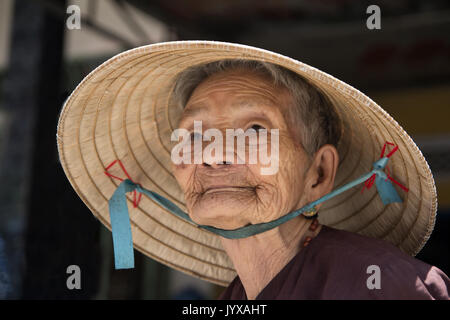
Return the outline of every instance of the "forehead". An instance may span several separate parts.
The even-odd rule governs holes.
[[[258,74],[254,72],[243,70],[234,70],[212,75],[198,85],[192,93],[188,101],[184,110],[183,116],[191,116],[203,112],[214,111],[215,107],[221,108],[225,104],[230,107],[234,107],[242,109],[265,109],[268,111],[283,111],[278,109],[286,108],[291,99],[287,89],[274,85],[272,81],[266,76]]]
[[[235,70],[231,71],[227,71],[211,75],[197,86],[194,90],[189,100],[195,100],[200,99],[206,96],[222,95],[251,96],[257,97],[275,102],[277,101],[277,97],[282,89],[274,85],[272,81],[265,75],[247,70]]]

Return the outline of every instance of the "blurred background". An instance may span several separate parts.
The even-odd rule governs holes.
[[[0,299],[215,299],[224,289],[172,270],[135,251],[136,269],[114,271],[111,233],[96,220],[71,187],[58,161],[56,142],[57,119],[63,102],[81,80],[100,63],[120,52],[137,46],[171,40],[218,40],[252,45],[284,54],[321,69],[363,91],[392,115],[412,137],[421,149],[429,163],[437,183],[439,210],[434,233],[417,258],[436,266],[450,275],[449,253],[450,211],[450,35],[450,2],[446,0],[417,0],[375,1],[353,0],[116,0],[0,0]],[[369,30],[366,25],[368,6],[374,4],[381,8],[381,29]],[[78,265],[81,270],[81,290],[67,290],[68,265]],[[68,29],[67,21],[73,12],[67,13],[69,5],[77,5],[81,13],[80,29]]]

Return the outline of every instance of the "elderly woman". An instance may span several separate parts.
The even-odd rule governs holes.
[[[58,126],[58,143],[62,164],[73,186],[98,218],[112,229],[117,269],[133,267],[132,247],[176,269],[228,287],[221,295],[221,299],[448,299],[449,278],[440,270],[411,257],[423,246],[431,231],[436,211],[434,185],[425,160],[404,131],[378,106],[353,88],[317,70],[288,58],[255,48],[212,42],[177,42],[138,48],[112,59],[86,78],[67,101]],[[251,163],[250,152],[262,148],[277,166],[268,174],[261,170],[269,164],[260,158]],[[222,141],[221,135],[228,137],[230,129],[239,131],[246,150],[235,150],[233,141]],[[174,149],[174,129],[184,134],[178,148]],[[368,190],[363,193],[346,191],[362,183]],[[379,138],[389,136],[393,141],[382,144]],[[392,161],[392,169],[385,172],[387,161]],[[253,143],[249,133],[258,133]],[[207,143],[216,144],[213,153]]]

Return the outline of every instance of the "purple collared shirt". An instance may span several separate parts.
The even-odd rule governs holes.
[[[353,233],[322,226],[321,230],[308,246],[301,250],[268,284],[257,296],[256,300],[291,299],[425,299],[449,299],[449,293],[450,281],[446,274],[438,268],[429,265],[406,254],[396,247],[382,240],[370,238]],[[236,299],[243,300],[248,299],[240,279],[236,277],[218,298],[223,300]],[[379,275],[378,281],[374,280]]]

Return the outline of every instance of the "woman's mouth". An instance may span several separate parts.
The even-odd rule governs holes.
[[[244,186],[236,186],[222,185],[218,185],[216,186],[212,186],[207,188],[205,192],[202,194],[206,194],[218,192],[234,192],[239,191],[250,190],[254,189],[252,187]]]

